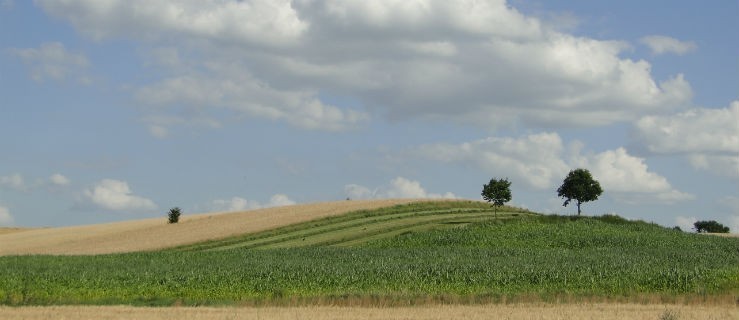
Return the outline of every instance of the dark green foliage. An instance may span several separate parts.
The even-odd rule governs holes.
[[[643,294],[682,295],[739,294],[739,239],[701,236],[688,233],[680,233],[649,223],[609,218],[523,215],[519,218],[492,220],[468,224],[462,227],[407,233],[353,247],[335,247],[329,246],[260,250],[242,248],[220,251],[170,251],[93,256],[22,256],[0,257],[0,304],[15,305],[44,304],[131,304],[138,305],[270,303],[274,301],[290,301],[294,298],[356,297],[394,297],[398,299],[447,296],[480,297],[582,296],[627,297]],[[429,211],[427,204],[355,213],[368,216],[411,210]],[[438,204],[452,207],[455,202]]]
[[[181,209],[178,207],[174,207],[173,209],[172,207],[168,213],[168,221],[170,224],[177,223],[178,223],[180,215],[181,215]]]
[[[497,208],[504,205],[507,202],[511,201],[512,197],[510,187],[511,183],[507,179],[500,179],[492,178],[488,184],[484,184],[481,194],[484,200],[491,203],[495,208],[495,213],[497,216]]]
[[[557,191],[558,196],[566,199],[562,206],[567,206],[572,200],[576,200],[579,216],[581,213],[581,203],[597,200],[603,191],[598,181],[595,180],[587,169],[580,169],[571,170]]]
[[[694,229],[699,233],[707,232],[708,233],[729,233],[730,229],[714,220],[708,221],[696,221],[694,224]]]

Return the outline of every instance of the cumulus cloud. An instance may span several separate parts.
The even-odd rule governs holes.
[[[499,176],[506,176],[522,181],[530,186],[541,189],[550,187],[556,179],[560,179],[566,174],[569,167],[561,158],[564,151],[564,146],[558,134],[554,133],[540,133],[519,138],[499,137],[493,137],[460,144],[430,144],[421,146],[412,152],[426,158],[448,163],[460,163],[471,164],[480,168],[491,174]]]
[[[227,43],[232,42],[276,46],[291,44],[308,28],[308,24],[299,19],[289,0],[218,1],[160,1],[154,2],[142,0],[109,1],[103,2],[87,0],[69,1],[41,0],[37,2],[50,14],[68,19],[78,30],[94,39],[102,39],[120,36],[132,37],[145,40],[158,41],[172,36],[211,40]]]
[[[68,186],[71,182],[68,178],[61,174],[57,173],[55,173],[49,177],[49,181],[52,185],[59,186]]]
[[[650,48],[651,52],[656,55],[659,55],[667,53],[671,53],[679,55],[683,55],[696,49],[697,49],[697,45],[693,42],[685,42],[671,37],[658,35],[653,35],[640,38],[640,42]]]
[[[127,182],[113,179],[105,179],[100,181],[91,187],[83,191],[82,196],[81,205],[90,205],[96,208],[115,211],[149,211],[157,209],[157,205],[151,200],[140,196],[134,195]]]
[[[524,15],[503,0],[421,1],[378,0],[374,1],[266,1],[137,1],[121,0],[104,2],[84,0],[58,1],[43,0],[36,2],[49,14],[70,22],[76,29],[94,39],[125,38],[169,48],[168,59],[144,59],[159,64],[166,70],[163,77],[133,90],[137,98],[149,107],[145,112],[171,114],[193,109],[216,115],[223,108],[240,116],[272,119],[310,130],[343,130],[358,126],[371,117],[394,119],[443,119],[476,124],[483,127],[516,125],[520,123],[552,128],[567,125],[594,126],[633,120],[642,115],[672,110],[688,103],[693,95],[690,85],[680,73],[661,79],[653,79],[650,62],[623,58],[620,54],[630,46],[623,41],[600,40],[568,34],[535,18]],[[363,111],[332,105],[324,100],[323,96],[339,96],[351,98]],[[164,135],[163,124],[151,130],[154,135]]]
[[[572,162],[574,166],[588,168],[599,181],[606,191],[615,193],[616,198],[625,202],[641,203],[651,201],[665,203],[673,203],[681,201],[694,199],[693,195],[675,190],[670,184],[665,177],[650,171],[643,158],[632,156],[622,147],[615,150],[608,150],[601,153],[576,157]]]
[[[719,174],[739,178],[739,101],[734,101],[728,108],[714,109],[696,109],[668,116],[649,116],[641,118],[635,125],[635,140],[648,151],[655,154],[676,154],[685,155],[695,168],[710,170]]]
[[[250,76],[246,70],[236,67],[234,73],[223,71],[217,76],[189,75],[168,79],[139,89],[135,95],[138,100],[153,106],[185,105],[195,109],[213,107],[228,110],[238,114],[244,114],[267,119],[286,122],[297,127],[314,130],[339,131],[362,125],[368,118],[367,114],[353,110],[344,110],[322,102],[317,96],[317,92],[289,90],[278,90]],[[177,121],[172,121],[172,117],[160,117],[149,117],[146,121],[152,124],[152,134],[162,137],[162,129],[175,124],[202,124],[202,118],[176,118]],[[208,127],[220,127],[216,120],[208,119]],[[169,119],[171,121],[154,121],[162,118]]]
[[[8,208],[1,206],[0,207],[0,226],[12,226],[14,222],[14,219],[10,212]]]
[[[209,206],[209,210],[216,211],[240,211],[274,207],[283,206],[294,205],[296,202],[292,200],[285,194],[274,194],[267,203],[262,203],[253,200],[249,200],[239,197],[233,197],[227,200],[219,199],[212,201]]]
[[[9,188],[20,191],[24,191],[28,189],[27,188],[25,181],[22,175],[18,173],[15,173],[10,175],[4,176],[0,176],[0,186]]]
[[[392,198],[439,198],[452,199],[457,198],[453,193],[449,192],[442,194],[430,193],[425,190],[418,181],[410,180],[403,177],[396,177],[390,181],[389,185],[384,186],[372,189],[356,184],[349,184],[344,187],[345,194],[351,199],[369,199]]]
[[[43,43],[39,48],[11,49],[11,52],[20,58],[30,69],[30,77],[37,82],[42,82],[45,80],[52,80],[61,81],[71,77],[81,83],[89,83],[89,78],[84,71],[89,65],[89,60],[82,54],[68,52],[62,43],[57,42]]]
[[[652,202],[670,203],[692,199],[692,195],[675,190],[663,176],[649,170],[643,158],[632,156],[623,148],[596,153],[582,153],[581,148],[577,143],[565,147],[558,133],[538,133],[515,138],[507,137],[494,137],[458,144],[430,144],[411,149],[409,154],[446,163],[453,163],[475,166],[494,176],[508,177],[536,189],[550,189],[555,187],[566,175],[570,169],[577,167],[588,168],[607,193],[624,202]]]

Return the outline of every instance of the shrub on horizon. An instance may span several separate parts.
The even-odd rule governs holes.
[[[170,224],[177,223],[178,223],[180,215],[181,215],[181,209],[178,207],[174,207],[173,209],[172,207],[168,213],[168,221]]]

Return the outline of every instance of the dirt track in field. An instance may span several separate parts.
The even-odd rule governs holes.
[[[390,199],[388,200],[355,200],[307,204],[228,213],[217,213],[193,215],[184,214],[178,224],[167,224],[166,217],[96,225],[18,230],[2,229],[7,232],[0,232],[0,255],[52,254],[57,255],[86,255],[154,250],[232,236],[245,233],[261,231],[320,218],[337,215],[358,210],[377,208],[420,201],[412,199]]]
[[[507,304],[501,305],[463,306],[459,305],[388,308],[346,307],[265,307],[261,308],[247,307],[242,308],[232,307],[217,308],[205,307],[144,308],[120,306],[91,307],[83,306],[39,307],[0,307],[0,313],[3,319],[136,319],[148,320],[171,319],[410,319],[506,319],[575,320],[594,319],[609,320],[634,319],[638,320],[677,319],[683,320],[700,319],[739,319],[739,308],[733,305],[705,306],[700,305],[620,304]],[[672,318],[665,316],[672,313]]]

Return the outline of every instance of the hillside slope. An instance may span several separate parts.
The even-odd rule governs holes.
[[[419,232],[457,228],[480,222],[511,219],[534,215],[527,211],[504,206],[496,215],[489,204],[481,201],[429,201],[388,207],[372,210],[360,210],[343,215],[333,216],[269,230],[183,246],[175,249],[181,251],[217,251],[241,248],[250,249],[269,249],[323,246],[342,247],[355,247],[374,241],[391,238],[400,235]]]
[[[387,200],[361,200],[318,203],[271,208],[239,212],[190,215],[183,215],[179,224],[167,225],[165,217],[105,224],[56,228],[27,229],[23,231],[0,234],[0,255],[52,254],[57,255],[83,255],[117,253],[156,250],[211,240],[225,238],[247,233],[257,232],[321,218],[338,215],[353,211],[379,208],[421,201],[412,199],[391,199]]]

